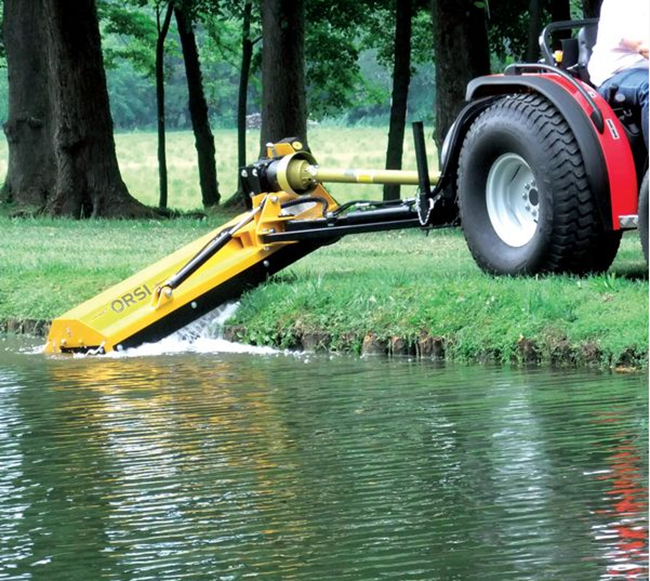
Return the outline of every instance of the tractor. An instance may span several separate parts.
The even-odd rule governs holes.
[[[623,231],[639,227],[646,263],[648,258],[648,158],[638,117],[614,91],[604,99],[589,83],[585,67],[595,40],[597,19],[552,23],[539,37],[544,60],[536,64],[510,64],[502,74],[476,78],[467,86],[467,103],[448,132],[440,154],[440,172],[429,172],[422,123],[413,123],[417,171],[322,168],[308,149],[292,137],[267,145],[267,155],[239,171],[243,190],[250,195],[251,210],[54,320],[46,344],[46,353],[117,351],[163,338],[308,254],[349,234],[405,228],[436,228],[460,224],[475,262],[486,272],[498,275],[577,274],[606,271],[616,255]],[[418,186],[415,197],[391,201],[337,203],[323,184],[334,183],[394,183]],[[577,29],[576,36],[562,40],[562,51],[551,51],[552,34]]]

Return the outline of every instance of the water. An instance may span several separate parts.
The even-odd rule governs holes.
[[[0,339],[0,580],[86,581],[91,580],[373,580],[472,581],[551,580],[575,581],[647,579],[648,376],[446,367],[421,362],[265,353],[225,353],[229,346],[215,341],[158,350],[149,348],[117,358],[45,358],[23,340]]]

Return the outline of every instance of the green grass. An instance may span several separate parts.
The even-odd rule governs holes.
[[[416,231],[369,234],[348,238],[313,253],[265,285],[246,294],[232,324],[243,326],[242,340],[288,346],[301,334],[328,333],[334,350],[359,352],[364,335],[375,333],[381,340],[398,336],[414,343],[421,334],[443,338],[448,359],[464,361],[487,359],[507,363],[520,358],[518,346],[523,338],[534,342],[542,362],[550,362],[564,349],[563,359],[580,363],[585,350],[597,351],[597,363],[603,366],[621,364],[648,366],[648,280],[636,233],[625,236],[619,256],[608,274],[582,278],[551,276],[535,278],[498,278],[483,274],[475,265],[458,230],[440,230],[427,237]],[[122,222],[0,218],[0,319],[51,319],[218,225],[225,217],[217,215],[205,220],[144,221]],[[585,356],[583,363],[594,360]]]
[[[20,219],[0,218],[0,318],[50,319],[123,279],[158,259],[163,257],[215,227],[221,220],[216,216],[207,221],[185,219],[158,221],[109,221],[105,220],[83,221],[40,219]]]
[[[588,277],[550,276],[532,278],[493,277],[482,273],[474,263],[458,230],[436,231],[428,237],[414,231],[365,235],[344,240],[337,244],[320,250],[292,268],[291,274],[277,276],[274,282],[245,295],[235,321],[248,329],[243,339],[264,343],[282,334],[282,329],[293,327],[300,333],[327,332],[332,336],[333,348],[358,350],[360,339],[372,332],[385,341],[397,336],[415,342],[421,334],[443,338],[447,346],[447,355],[454,360],[488,359],[507,363],[520,357],[518,345],[525,339],[535,342],[541,361],[551,362],[561,348],[568,352],[559,358],[587,359],[586,351],[599,350],[597,358],[601,364],[610,365],[630,358],[642,366],[647,365],[648,339],[648,291],[647,272],[636,233],[625,236],[618,258],[608,274]],[[351,333],[355,343],[349,346]]]

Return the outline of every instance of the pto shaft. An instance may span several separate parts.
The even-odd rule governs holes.
[[[279,160],[276,170],[277,182],[282,190],[300,193],[309,191],[318,183],[349,183],[419,185],[419,176],[417,171],[394,170],[358,169],[338,169],[322,167],[299,155],[295,156],[287,156]],[[430,182],[436,185],[440,174],[436,172],[429,175]]]

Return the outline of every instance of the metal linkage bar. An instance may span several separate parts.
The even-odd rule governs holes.
[[[350,234],[421,227],[412,200],[404,202],[398,206],[379,207],[378,209],[353,211],[342,215],[332,215],[319,219],[286,221],[284,232],[271,233],[263,237],[264,243],[282,242],[329,238],[334,239]]]

